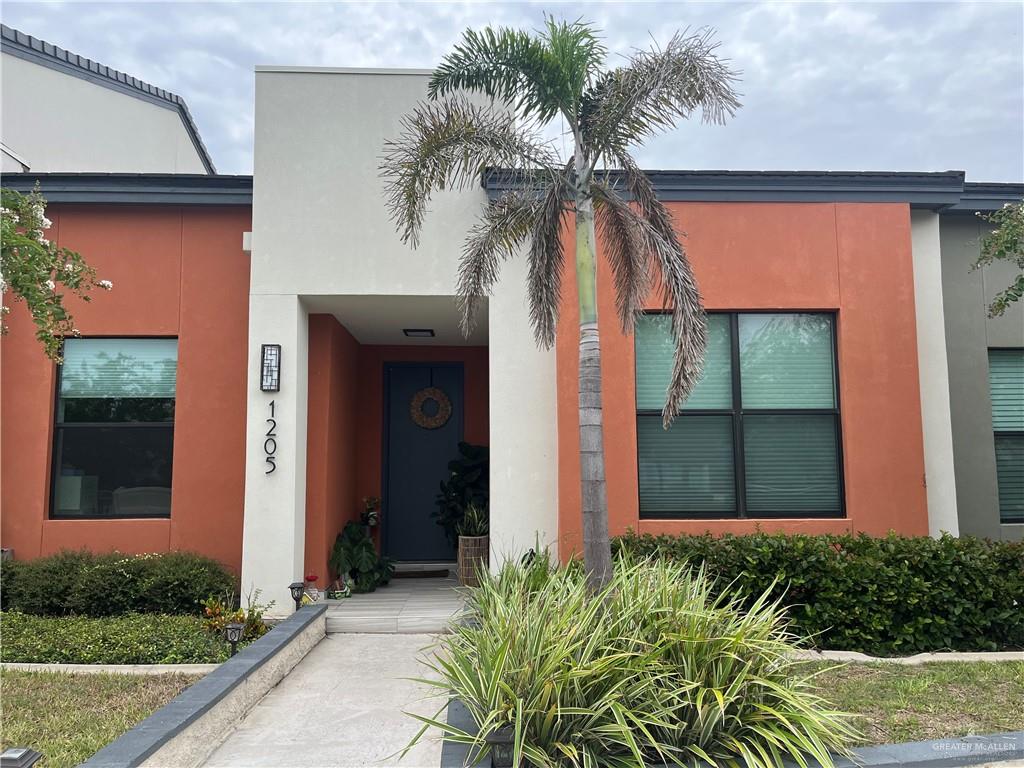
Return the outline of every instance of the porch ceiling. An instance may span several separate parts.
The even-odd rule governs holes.
[[[362,344],[384,345],[437,346],[486,346],[488,342],[488,310],[486,298],[481,303],[477,325],[468,339],[464,338],[459,328],[459,314],[454,296],[388,295],[321,295],[304,297],[304,302],[309,312],[331,314]],[[433,329],[435,336],[431,338],[409,338],[402,333],[405,328]]]

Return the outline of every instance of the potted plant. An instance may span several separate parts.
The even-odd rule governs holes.
[[[474,445],[461,441],[458,445],[459,456],[448,464],[449,474],[447,479],[441,482],[436,501],[437,509],[430,514],[444,530],[446,536],[453,545],[457,543],[459,525],[466,511],[472,503],[486,509],[489,499],[489,450],[487,446]]]
[[[487,508],[472,502],[467,508],[457,527],[458,537],[458,569],[460,581],[463,585],[474,587],[479,585],[479,570],[489,566],[489,517]]]

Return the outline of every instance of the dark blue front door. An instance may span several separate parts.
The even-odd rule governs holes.
[[[458,456],[458,444],[463,435],[463,368],[461,363],[433,364],[390,363],[385,365],[384,377],[386,434],[384,464],[385,481],[383,518],[385,554],[398,561],[451,561],[455,559],[455,549],[447,540],[442,529],[431,516],[440,484],[448,475],[448,462]],[[431,387],[441,390],[451,404],[451,416],[440,426],[423,426],[413,419],[411,407],[418,392]],[[438,402],[429,398],[419,411],[428,418],[438,413]]]

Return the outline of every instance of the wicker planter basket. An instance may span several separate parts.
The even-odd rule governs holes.
[[[458,542],[458,570],[460,582],[464,585],[473,587],[478,586],[477,568],[487,568],[489,563],[489,536],[470,537],[460,536]]]

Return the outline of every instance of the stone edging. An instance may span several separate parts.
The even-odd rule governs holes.
[[[1024,730],[997,734],[855,748],[850,757],[837,758],[834,763],[835,768],[958,768],[986,763],[996,764],[1007,761],[1024,760]],[[443,741],[440,768],[460,768],[467,766],[470,748],[466,745]],[[473,732],[476,727],[468,710],[461,701],[453,700],[448,705],[447,723],[467,732]],[[491,768],[490,756],[472,765],[478,768]],[[807,768],[820,768],[820,763],[809,758]],[[707,768],[707,764],[702,762],[692,768]],[[796,766],[787,761],[786,766]]]
[[[205,675],[217,669],[221,664],[63,664],[6,662],[0,665],[2,670],[75,674],[107,674],[152,675],[180,674],[191,675]]]
[[[1024,662],[1024,651],[984,652],[941,652],[921,653],[904,657],[874,657],[859,652],[847,651],[823,651],[801,650],[790,653],[792,658],[811,661],[827,661],[869,663],[888,663],[912,666],[937,662],[1000,662],[1011,661]]]
[[[247,646],[149,717],[98,752],[83,764],[83,768],[134,768],[138,766],[172,766],[186,768],[201,765],[230,732],[232,726],[243,716],[304,657],[325,635],[326,605],[307,605],[277,625],[271,632]]]

